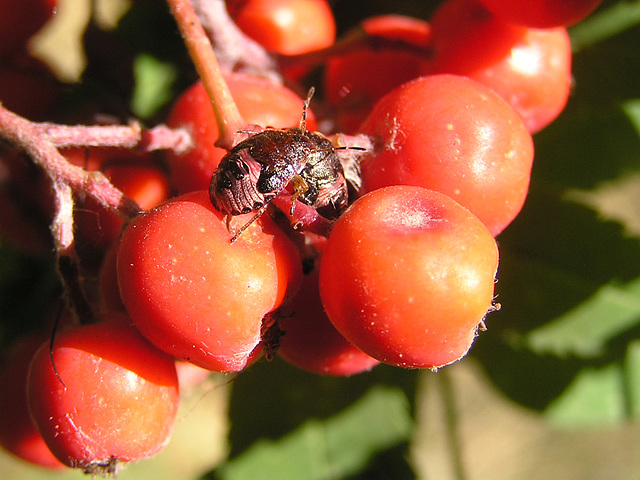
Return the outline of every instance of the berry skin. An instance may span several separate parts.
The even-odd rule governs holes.
[[[335,41],[336,29],[335,22],[331,8],[326,0],[234,0],[227,2],[230,13],[235,22],[245,33],[263,46],[266,50],[286,55],[295,55],[321,49],[329,46]]]
[[[489,87],[501,96],[519,113],[530,132],[535,133],[551,123],[564,109],[570,92],[571,80],[571,48],[568,35],[564,28],[541,30],[511,24],[492,14],[477,0],[449,0],[441,5],[432,18],[434,58],[423,64],[422,73],[426,75],[445,73],[467,76]]]
[[[481,222],[467,210],[445,195],[419,187],[409,186],[391,186],[374,191],[358,199],[337,221],[331,233],[320,266],[320,295],[329,318],[340,333],[364,352],[385,363],[408,368],[436,368],[452,363],[466,354],[484,317],[492,308],[495,276],[498,264],[498,251],[495,240]]]
[[[29,366],[34,354],[46,340],[44,336],[32,335],[22,339],[14,344],[6,353],[6,359],[0,368],[0,383],[3,387],[0,391],[0,411],[4,412],[0,419],[0,446],[20,458],[33,464],[48,468],[63,468],[64,466],[51,452],[31,419],[28,408],[26,389]]]
[[[518,114],[501,98],[487,87],[465,77],[452,75],[435,75],[417,79],[394,90],[378,102],[360,129],[361,133],[371,136],[377,145],[372,154],[363,157],[361,164],[364,193],[389,185],[417,185],[446,194],[475,214],[495,236],[499,234],[515,217],[521,209],[527,194],[533,157],[533,140]]]
[[[421,75],[423,70],[429,66],[427,52],[430,44],[431,30],[430,24],[423,20],[397,15],[382,15],[365,20],[359,27],[369,35],[392,41],[401,41],[405,43],[381,48],[375,45],[362,47],[341,55],[331,58],[327,62],[324,73],[324,86],[328,102],[335,111],[336,129],[344,133],[354,133],[377,101],[388,92],[404,83]]]
[[[56,106],[57,101],[62,97],[62,88],[47,65],[25,54],[14,55],[7,64],[0,63],[0,100],[5,108],[31,120],[40,121],[49,120],[52,109]],[[0,42],[0,50],[4,47]],[[0,38],[4,34],[0,32]]]
[[[509,22],[535,28],[550,28],[573,25],[585,18],[598,7],[603,0],[480,0],[486,7],[497,16]]]
[[[153,208],[168,198],[169,194],[168,178],[159,168],[145,165],[126,164],[116,165],[104,168],[103,172],[112,183],[130,198],[136,201],[142,210]],[[116,214],[101,207],[91,199],[87,199],[82,206],[76,213],[76,221],[83,237],[93,246],[106,250],[113,242],[117,240],[122,232],[123,222]]]
[[[64,464],[95,474],[114,472],[119,462],[135,461],[155,454],[167,444],[172,433],[179,402],[178,380],[173,359],[150,344],[133,328],[118,321],[87,325],[60,333],[55,339],[53,357],[59,377],[55,373],[50,356],[48,341],[36,354],[31,365],[27,390],[30,412],[45,441],[55,456]]]
[[[367,371],[377,365],[379,361],[366,354],[347,341],[335,328],[328,318],[323,308],[318,289],[319,272],[317,269],[304,277],[301,289],[288,306],[279,321],[279,327],[283,333],[277,353],[288,362],[304,370],[325,375],[348,376]],[[290,310],[292,315],[287,314]]]
[[[180,193],[187,193],[192,191],[208,189],[213,174],[218,164],[227,151],[214,145],[219,134],[211,103],[202,84],[198,81],[180,97],[173,107],[167,123],[171,128],[185,128],[193,135],[194,147],[184,154],[168,153],[167,158],[171,181],[175,189]],[[300,113],[303,109],[303,100],[290,90],[265,79],[243,74],[233,74],[227,78],[227,82],[239,110],[247,124],[276,128],[296,127],[300,120]],[[317,124],[312,112],[308,110],[307,127],[312,131],[317,129]]]
[[[492,66],[469,75],[470,77],[491,88],[503,98],[519,113],[530,132],[535,133],[543,129],[559,116],[566,104],[571,90],[571,46],[567,30],[560,27],[553,29],[528,29],[523,39],[513,46],[508,57]]]
[[[139,216],[129,224],[122,237],[117,261],[118,276],[122,300],[134,323],[147,338],[158,347],[174,356],[210,370],[226,372],[242,370],[245,366],[251,353],[260,340],[262,318],[281,304],[287,294],[297,290],[301,277],[301,262],[295,247],[280,228],[266,214],[255,222],[232,245],[223,214],[212,206],[205,190],[174,198],[160,206]],[[244,224],[250,215],[234,217],[231,228]]]

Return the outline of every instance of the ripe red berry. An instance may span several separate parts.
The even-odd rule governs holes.
[[[165,173],[155,166],[128,164],[117,164],[112,166],[104,168],[103,172],[112,183],[126,195],[137,202],[141,209],[146,210],[156,206],[169,197],[169,184]],[[91,199],[87,199],[76,212],[76,222],[81,236],[93,246],[102,249],[107,249],[112,243],[118,239],[122,232],[123,220],[113,212],[104,209]]]
[[[552,28],[562,26],[567,26],[577,23],[586,17],[596,9],[602,0],[527,0],[481,0],[484,5],[494,14],[506,21],[535,28]]]
[[[376,102],[384,95],[396,87],[421,75],[428,64],[428,50],[431,34],[431,27],[426,21],[414,18],[397,15],[382,15],[365,20],[360,27],[370,35],[388,40],[400,40],[405,43],[380,48],[374,45],[362,47],[341,55],[333,57],[327,61],[324,73],[324,85],[327,101],[335,112],[335,129],[344,133],[353,133],[366,117]]]
[[[417,79],[394,90],[380,100],[362,126],[361,132],[372,137],[376,145],[374,151],[363,158],[361,164],[364,193],[388,185],[417,185],[444,193],[474,213],[494,235],[499,234],[515,217],[521,209],[527,194],[533,157],[533,141],[519,116],[505,101],[487,87],[465,77],[450,75],[435,75]]]
[[[0,189],[0,211],[2,211],[2,215],[0,215],[0,235],[4,244],[9,245],[16,249],[29,255],[42,256],[46,256],[50,254],[52,247],[50,236],[50,232],[39,219],[27,214],[30,210],[25,209],[23,205],[16,199],[14,195],[3,186]]]
[[[541,130],[559,115],[564,108],[569,95],[571,82],[571,47],[566,30],[562,28],[541,30],[516,26],[493,15],[477,0],[448,0],[437,10],[432,19],[434,57],[429,63],[423,63],[423,74],[451,73],[470,77],[488,86],[505,99],[521,116],[526,126],[532,133]]]
[[[377,365],[379,361],[363,352],[345,339],[336,329],[326,315],[320,298],[318,285],[319,271],[315,270],[304,277],[301,289],[284,311],[279,321],[279,327],[283,334],[280,340],[278,354],[288,362],[298,367],[311,372],[326,375],[347,376],[367,371]]]
[[[133,220],[123,233],[118,256],[118,276],[123,303],[139,330],[158,347],[176,357],[215,371],[237,371],[244,368],[252,351],[259,342],[262,319],[268,313],[278,307],[289,292],[297,289],[301,276],[301,262],[295,247],[280,228],[266,214],[255,222],[231,245],[224,215],[212,206],[205,190],[177,197]],[[250,214],[234,217],[231,228],[244,225]]]
[[[0,100],[4,107],[31,120],[40,121],[48,120],[52,109],[62,95],[62,88],[47,65],[25,54],[13,56],[12,60],[0,66]],[[0,51],[4,47],[0,39]],[[4,35],[0,29],[0,38]]]
[[[0,384],[2,388],[0,392],[0,410],[3,414],[0,418],[0,446],[20,458],[33,464],[49,468],[60,468],[64,466],[51,452],[31,419],[27,403],[27,380],[30,363],[35,353],[46,340],[44,336],[34,335],[22,339],[6,351],[5,360],[0,368]]]
[[[325,0],[234,0],[227,2],[230,13],[238,26],[249,36],[258,42],[267,50],[287,55],[295,55],[321,49],[329,46],[334,42],[336,33],[335,21],[329,3]]]
[[[415,186],[393,186],[374,191],[358,199],[337,221],[331,233],[320,267],[320,294],[328,316],[339,332],[362,351],[383,362],[398,366],[414,368],[435,368],[454,362],[467,352],[483,319],[492,306],[495,276],[498,263],[498,250],[494,239],[484,225],[467,210],[443,194]]]
[[[95,474],[113,472],[119,462],[135,461],[155,454],[167,444],[171,435],[179,403],[178,381],[173,359],[150,344],[133,328],[118,321],[88,325],[61,333],[56,337],[53,351],[54,369],[50,355],[48,342],[38,351],[31,365],[28,384],[28,396],[30,413],[45,441],[55,456],[64,464]]]

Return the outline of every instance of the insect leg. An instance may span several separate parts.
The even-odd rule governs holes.
[[[231,237],[230,243],[234,243],[246,229],[260,217],[264,214],[268,207],[269,203],[274,197],[272,197],[267,199],[263,205],[257,210],[256,214],[243,225],[240,229],[236,231],[232,238]]]
[[[293,193],[291,199],[290,216],[293,216],[295,209],[295,203],[298,197],[306,192],[309,188],[307,183],[304,178],[299,175],[295,175],[292,179],[290,183],[293,188]]]

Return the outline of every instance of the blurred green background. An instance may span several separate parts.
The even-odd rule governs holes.
[[[488,331],[480,335],[467,358],[436,373],[401,370],[381,365],[369,373],[346,379],[327,378],[301,372],[279,360],[260,363],[236,377],[214,376],[185,399],[176,433],[170,445],[158,457],[122,470],[119,479],[305,479],[375,479],[500,480],[504,479],[629,480],[640,478],[640,24],[640,1],[610,0],[588,19],[572,28],[574,89],[566,109],[556,121],[534,137],[536,152],[529,198],[520,216],[499,238],[501,262],[496,293],[503,309],[487,318]],[[186,60],[161,2],[140,2],[131,11],[127,2],[107,0],[99,2],[106,29],[111,19],[125,15],[117,30],[123,39],[135,39],[132,110],[150,122],[161,117],[176,94],[194,79],[183,71]],[[5,337],[18,317],[28,324],[37,307],[38,288],[51,288],[48,267],[4,247],[0,249],[0,309]],[[88,61],[79,44],[89,10],[88,0],[62,0],[56,25],[33,45],[38,54],[54,60],[60,77],[70,82],[80,79]],[[371,14],[397,12],[429,18],[438,1],[367,2],[344,0],[334,3],[340,31]],[[0,477],[6,480],[79,478],[80,472],[53,473],[29,466],[0,451]],[[141,18],[151,19],[134,34],[131,28]]]

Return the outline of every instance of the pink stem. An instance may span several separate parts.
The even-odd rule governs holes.
[[[193,140],[190,134],[184,129],[172,129],[164,125],[159,125],[148,130],[142,130],[139,123],[135,122],[130,125],[110,125],[90,126],[80,125],[74,126],[45,123],[39,124],[42,132],[55,147],[85,146],[90,147],[115,147],[148,151],[167,149],[173,150],[177,153],[182,153],[193,147]]]
[[[34,123],[7,110],[0,105],[0,136],[26,152],[32,159],[36,163],[45,169],[55,184],[65,184],[75,191],[86,193],[107,208],[112,209],[125,220],[129,220],[138,214],[140,210],[138,205],[110,183],[108,179],[99,171],[89,172],[68,162],[58,151],[55,144],[49,139],[47,131],[52,125]]]
[[[51,230],[56,250],[60,255],[69,255],[73,252],[74,236],[73,213],[73,193],[69,185],[62,183],[54,182],[53,187],[54,187],[56,207],[56,213],[51,225]]]

